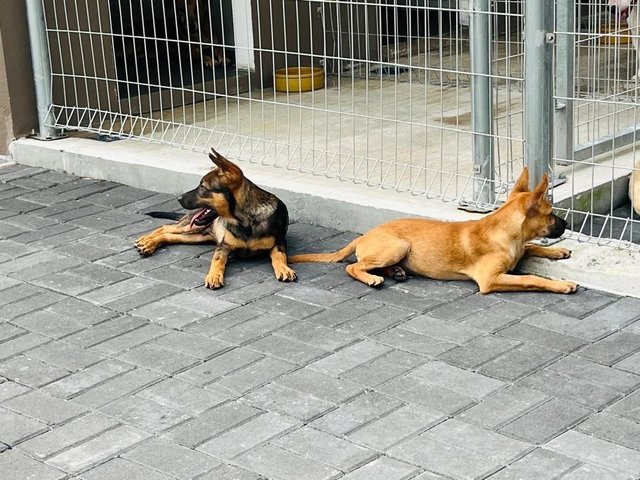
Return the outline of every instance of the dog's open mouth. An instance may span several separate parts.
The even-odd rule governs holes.
[[[214,209],[206,208],[202,208],[197,214],[192,217],[190,224],[190,228],[197,226],[199,227],[209,225],[215,219],[217,215]]]

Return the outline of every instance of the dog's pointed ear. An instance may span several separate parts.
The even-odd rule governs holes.
[[[235,164],[219,153],[213,148],[211,148],[211,153],[209,153],[209,157],[214,164],[222,171],[234,177],[242,178],[243,176],[242,170]]]
[[[536,215],[539,209],[540,204],[543,199],[546,198],[549,182],[548,178],[548,174],[545,172],[542,177],[541,181],[539,183],[533,191],[527,201],[527,211],[529,215]]]
[[[524,168],[520,176],[516,181],[510,195],[517,193],[528,192],[529,190],[529,172],[528,167],[524,167]]]

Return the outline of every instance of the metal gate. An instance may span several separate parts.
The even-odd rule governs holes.
[[[525,164],[531,169],[534,182],[545,170],[553,173],[553,201],[569,220],[579,238],[639,242],[638,222],[625,198],[635,150],[636,85],[628,75],[635,60],[628,38],[633,36],[603,2],[566,0],[393,0],[296,1],[288,0],[28,0],[42,124],[39,135],[52,138],[61,130],[165,143],[202,152],[214,145],[234,158],[458,203],[467,208],[486,210],[498,205]]]

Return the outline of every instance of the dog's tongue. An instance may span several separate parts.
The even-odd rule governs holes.
[[[190,224],[190,228],[193,228],[197,220],[207,214],[207,212],[211,209],[207,208],[203,208],[199,210],[197,214],[192,217]]]

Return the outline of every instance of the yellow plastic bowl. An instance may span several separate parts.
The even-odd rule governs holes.
[[[620,30],[616,30],[616,26],[612,24],[613,25],[606,25],[601,27],[601,34],[600,41],[602,44],[609,45],[627,44],[631,41],[629,36],[630,32],[628,28],[621,28]]]
[[[277,91],[286,92],[305,92],[322,88],[324,87],[324,69],[317,67],[293,67],[276,70],[275,75],[275,87]]]

